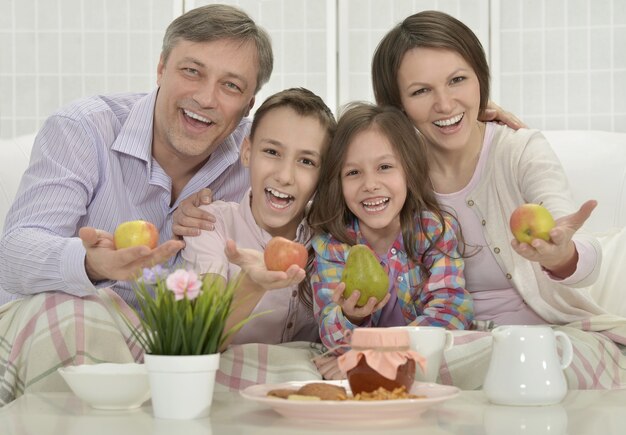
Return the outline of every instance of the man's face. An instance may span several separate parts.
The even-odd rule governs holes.
[[[183,160],[188,161],[195,166],[205,160],[226,137],[231,134],[253,105],[258,68],[257,53],[255,44],[223,39],[209,42],[193,42],[180,40],[171,51],[166,62],[162,57],[157,68],[159,89],[155,108],[154,143],[153,152],[156,158]]]

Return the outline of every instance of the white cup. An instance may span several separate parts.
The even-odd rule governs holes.
[[[420,326],[401,326],[393,328],[405,329],[408,332],[410,340],[410,346],[412,350],[420,354],[426,361],[426,372],[422,372],[421,367],[417,367],[416,372],[415,380],[423,382],[436,382],[438,375],[444,350],[448,350],[453,347],[454,338],[452,332],[442,327]]]

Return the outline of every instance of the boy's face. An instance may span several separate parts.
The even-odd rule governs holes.
[[[305,208],[315,191],[319,176],[322,155],[327,145],[327,131],[315,117],[299,115],[290,107],[280,107],[267,112],[256,128],[254,138],[245,140],[242,146],[241,157],[245,166],[249,167],[251,180],[252,196],[251,206],[253,215],[257,224],[273,236],[280,236],[294,240],[297,227],[303,218]]]

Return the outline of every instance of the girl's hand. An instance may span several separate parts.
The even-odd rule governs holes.
[[[228,240],[226,244],[225,253],[230,262],[239,266],[249,279],[259,286],[266,290],[278,289],[288,287],[299,283],[306,277],[306,271],[297,265],[293,265],[288,268],[286,272],[278,271],[269,271],[265,265],[263,256],[263,252],[252,249],[245,249],[237,248],[236,243],[232,240]]]
[[[559,278],[566,278],[570,276],[575,272],[578,259],[578,255],[572,238],[576,231],[581,228],[584,223],[589,217],[597,205],[597,201],[591,200],[584,203],[577,212],[560,218],[555,221],[556,225],[550,232],[551,241],[547,242],[541,239],[536,239],[532,241],[530,245],[526,243],[521,243],[514,239],[511,243],[512,247],[517,253],[530,261],[538,262],[555,276]]]
[[[333,355],[325,355],[315,358],[313,361],[317,368],[319,372],[325,380],[338,380],[345,379],[346,376],[343,374],[339,368],[337,360],[338,357]]]
[[[214,230],[215,217],[210,213],[199,208],[202,205],[207,205],[212,203],[212,191],[208,188],[204,188],[188,197],[181,202],[173,214],[173,220],[172,229],[174,237],[180,239],[185,236],[198,236],[201,230],[205,230],[210,231]]]
[[[356,304],[360,296],[360,292],[356,289],[346,300],[343,296],[343,292],[345,289],[345,283],[341,282],[334,288],[332,299],[335,303],[341,307],[346,318],[354,325],[360,325],[363,321],[366,318],[386,305],[390,298],[390,294],[387,294],[383,300],[379,302],[374,297],[370,297],[366,304],[363,306],[357,306]]]

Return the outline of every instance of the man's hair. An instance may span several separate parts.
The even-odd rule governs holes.
[[[273,69],[273,55],[270,38],[266,31],[255,23],[245,12],[233,6],[218,4],[212,4],[193,9],[175,19],[168,27],[164,36],[161,56],[165,64],[174,46],[181,40],[196,42],[207,42],[224,39],[239,41],[243,43],[253,42],[257,48],[259,69],[257,75],[256,94],[269,79]]]
[[[398,84],[398,72],[404,55],[410,50],[416,48],[433,48],[450,50],[459,54],[472,68],[477,76],[480,88],[480,103],[479,112],[483,113],[488,103],[490,87],[490,79],[489,68],[482,45],[476,35],[463,23],[450,15],[437,11],[424,11],[408,17],[385,35],[375,50],[372,62],[372,80],[376,102],[380,105],[392,105],[402,110],[402,106]]]
[[[337,123],[333,113],[319,96],[307,89],[299,87],[287,89],[276,93],[268,97],[255,112],[250,132],[250,138],[253,139],[256,129],[266,114],[275,109],[283,107],[288,107],[295,111],[298,115],[315,117],[327,131],[328,141],[332,138],[336,129]]]

